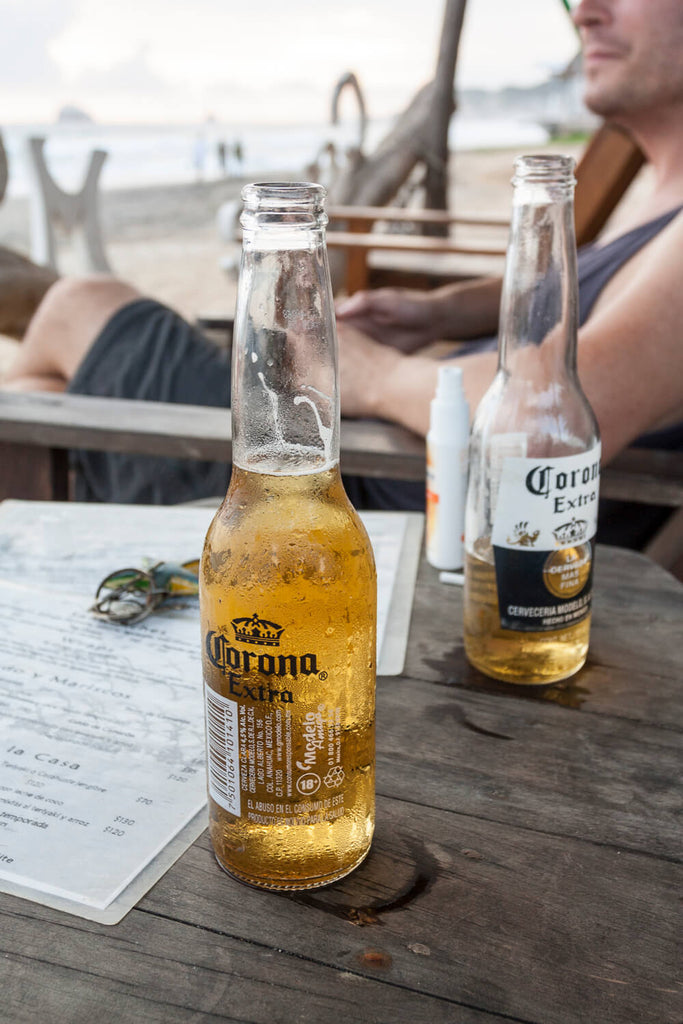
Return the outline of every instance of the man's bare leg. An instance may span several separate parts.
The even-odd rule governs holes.
[[[33,316],[14,362],[0,382],[0,388],[16,390],[64,391],[90,347],[112,315],[125,304],[142,297],[135,288],[114,278],[103,275],[84,278],[64,278],[52,285]]]

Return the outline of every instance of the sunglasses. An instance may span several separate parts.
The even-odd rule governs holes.
[[[199,560],[193,560],[180,564],[160,562],[146,569],[125,568],[111,573],[102,580],[97,589],[94,603],[90,610],[99,619],[121,625],[132,625],[145,619],[169,599],[192,596],[198,594],[198,582]]]

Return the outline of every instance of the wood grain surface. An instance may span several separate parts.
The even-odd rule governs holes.
[[[589,663],[572,682],[540,690],[491,683],[466,664],[462,649],[462,591],[439,583],[437,571],[421,565],[404,676],[378,679],[378,826],[370,857],[353,875],[326,889],[286,897],[248,889],[219,871],[205,832],[118,926],[102,926],[8,896],[2,896],[2,1020],[9,1022],[195,1022],[224,1021],[263,1024],[499,1024],[680,1024],[683,1014],[680,980],[681,729],[682,721],[680,650],[683,633],[683,587],[663,570],[633,552],[598,548],[594,624]]]

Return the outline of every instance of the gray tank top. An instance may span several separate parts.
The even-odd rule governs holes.
[[[584,325],[600,293],[612,277],[627,261],[671,222],[683,208],[679,206],[655,219],[637,227],[602,246],[595,243],[582,247],[578,252],[579,318],[579,324]]]
[[[672,221],[683,207],[678,207],[645,224],[639,226],[603,246],[591,245],[582,247],[578,255],[579,301],[579,324],[583,324],[588,317],[594,304],[603,288],[624,263]],[[681,450],[683,446],[683,422],[669,427],[643,434],[632,443],[638,447],[672,450]]]
[[[671,222],[683,208],[681,206],[629,231],[602,246],[595,243],[581,247],[577,254],[577,268],[579,299],[579,327],[585,323],[600,293],[613,276],[627,261]],[[496,350],[499,338],[495,335],[464,343],[453,353],[445,358],[457,357],[487,350]],[[542,295],[539,300],[539,309],[543,304]]]
[[[579,327],[584,324],[602,290],[620,268],[636,253],[662,230],[683,210],[682,205],[652,220],[639,226],[601,246],[595,243],[581,247],[578,251],[577,264],[579,295]],[[634,442],[635,446],[679,450],[683,449],[683,422],[670,427],[642,435]],[[466,343],[446,359],[497,348],[499,338],[493,337]]]

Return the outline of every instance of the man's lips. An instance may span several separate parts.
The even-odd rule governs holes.
[[[584,51],[584,59],[589,62],[597,60],[602,60],[617,59],[622,55],[614,51],[596,50]]]
[[[626,54],[623,48],[616,46],[611,46],[608,44],[595,42],[584,44],[583,51],[584,62],[587,63],[609,60],[614,60],[622,58]]]

